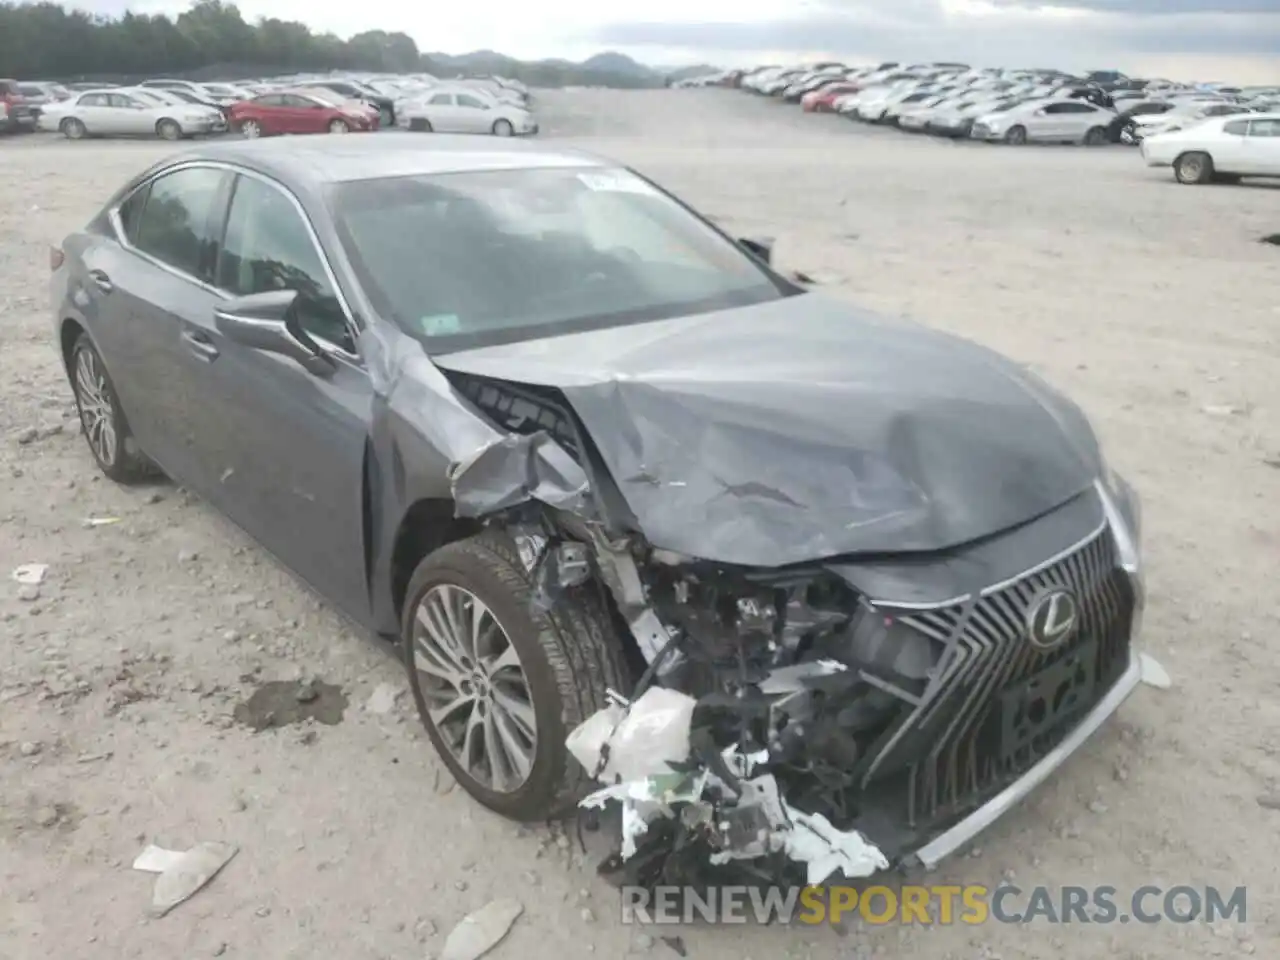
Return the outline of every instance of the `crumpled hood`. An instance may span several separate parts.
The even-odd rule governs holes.
[[[1102,467],[1093,433],[1080,411],[1029,372],[975,344],[905,321],[881,318],[823,294],[809,293],[745,308],[453,353],[433,358],[445,370],[560,389],[585,426],[645,537],[656,546],[720,562],[769,567],[845,554],[941,550],[1026,522],[1058,506],[1091,485]]]

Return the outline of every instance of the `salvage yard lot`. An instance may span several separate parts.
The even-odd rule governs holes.
[[[568,91],[538,97],[545,136],[615,156],[667,186],[737,235],[775,235],[778,264],[807,272],[840,296],[973,338],[1032,365],[1092,415],[1113,463],[1143,494],[1150,599],[1143,640],[1174,677],[1171,691],[1139,690],[1114,721],[1023,807],[925,882],[1111,885],[1126,894],[1141,885],[1249,886],[1248,923],[1238,926],[987,927],[681,930],[690,957],[700,960],[749,957],[1096,958],[1278,956],[1274,838],[1280,822],[1280,703],[1275,696],[1280,560],[1280,251],[1257,240],[1280,229],[1280,189],[1264,186],[1182,188],[1127,149],[999,148],[936,141],[801,112],[730,90]],[[436,954],[453,923],[496,896],[518,896],[526,910],[494,957],[675,956],[659,936],[620,925],[618,895],[594,878],[595,847],[584,857],[574,836],[501,822],[451,786],[419,728],[408,697],[386,696],[404,685],[396,658],[354,633],[213,511],[168,484],[128,491],[100,478],[80,437],[46,313],[49,244],[83,223],[119,184],[173,146],[29,136],[0,139],[0,562],[49,564],[38,598],[6,579],[0,597],[0,957],[419,958]],[[163,920],[144,919],[152,879],[128,868],[146,842],[182,849],[208,839],[237,844],[241,852],[212,884]],[[301,676],[340,685],[348,701],[341,723],[254,733],[233,720],[234,708],[264,682]]]

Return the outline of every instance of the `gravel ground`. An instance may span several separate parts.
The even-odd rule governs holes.
[[[862,127],[728,91],[548,93],[540,106],[547,135],[610,153],[666,184],[737,233],[776,235],[778,258],[866,305],[960,332],[1030,363],[1088,408],[1116,464],[1144,494],[1151,596],[1144,641],[1172,673],[1172,691],[1141,690],[1050,784],[927,882],[1063,884],[1250,886],[1248,924],[1214,929],[1203,925],[939,928],[695,929],[682,932],[694,960],[752,957],[1089,958],[1277,956],[1275,833],[1280,824],[1280,709],[1274,696],[1280,539],[1280,252],[1256,240],[1280,228],[1280,191],[1264,186],[1181,188],[1126,149],[1006,148],[947,143]],[[46,315],[47,246],[84,222],[121,181],[172,148],[158,143],[89,142],[32,136],[0,140],[0,559],[50,565],[38,597],[7,580],[0,593],[0,957],[419,958],[434,955],[459,917],[500,894],[520,897],[526,912],[493,957],[676,955],[618,920],[618,901],[570,836],[501,822],[451,787],[403,697],[371,696],[380,685],[404,686],[396,659],[350,628],[213,511],[171,485],[125,490],[99,477],[78,431]],[[237,843],[241,852],[210,886],[162,920],[145,918],[152,880],[129,865],[146,841],[183,849],[204,839]],[[234,707],[263,682],[306,675],[339,685],[349,701],[341,721],[253,733],[233,720]]]

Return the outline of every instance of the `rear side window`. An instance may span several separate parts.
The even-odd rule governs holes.
[[[127,242],[136,245],[137,231],[150,189],[149,182],[129,196],[119,207],[117,213]]]
[[[441,93],[433,96],[429,102],[432,105],[452,105],[453,101],[453,95]]]
[[[0,96],[9,95],[16,95],[20,92],[16,82],[11,80],[0,80]]]
[[[186,274],[205,282],[211,282],[218,241],[218,230],[211,216],[226,174],[223,170],[196,167],[165,174],[153,181],[136,229],[133,243],[138,249]]]
[[[470,108],[479,109],[484,109],[485,105],[482,101],[474,97],[464,94],[458,94],[457,99],[458,105]]]
[[[1248,121],[1240,120],[1227,122],[1223,128],[1224,132],[1231,135],[1244,136],[1247,134],[1248,126]]]

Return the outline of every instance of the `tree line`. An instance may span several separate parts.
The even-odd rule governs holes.
[[[100,79],[109,75],[131,76],[192,75],[229,63],[249,70],[294,71],[346,69],[376,72],[403,72],[430,70],[413,39],[404,33],[370,30],[345,40],[331,33],[314,34],[304,23],[265,17],[248,24],[234,4],[215,0],[199,0],[174,20],[166,16],[126,13],[118,18],[93,15],[49,2],[21,4],[0,1],[0,76],[30,80],[51,79],[70,81],[81,78]]]

